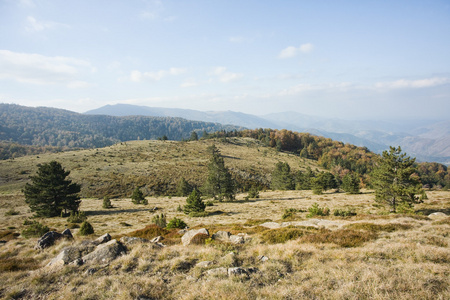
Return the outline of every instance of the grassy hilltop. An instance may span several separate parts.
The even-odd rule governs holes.
[[[271,173],[279,160],[288,162],[293,171],[309,167],[321,169],[316,161],[277,151],[249,137],[187,142],[161,141],[136,141],[120,143],[104,148],[41,154],[0,161],[0,239],[6,242],[0,244],[0,299],[277,299],[450,299],[450,217],[450,191],[427,191],[428,198],[407,214],[389,214],[388,210],[375,202],[373,191],[363,189],[361,194],[351,195],[329,191],[317,196],[310,191],[262,191],[259,198],[246,200],[247,192],[239,192],[233,202],[216,202],[206,208],[207,217],[190,217],[177,209],[186,203],[186,197],[170,196],[181,176],[194,185],[202,185],[207,175],[208,156],[205,149],[214,143],[220,151],[232,175],[242,186],[249,182],[256,182],[269,187]],[[70,179],[83,185],[81,207],[95,231],[94,236],[80,237],[78,226],[61,217],[34,219],[20,191],[30,175],[36,174],[37,164],[58,160],[70,172]],[[127,235],[149,239],[162,235],[165,248],[159,248],[150,243],[129,244],[126,254],[108,263],[46,267],[65,247],[82,245],[83,241],[92,240],[108,232],[114,240]],[[209,239],[184,247],[178,229],[164,230],[152,225],[152,219],[163,212],[168,221],[175,217],[184,220],[190,228],[207,228],[212,235],[220,230],[245,236],[245,244],[235,244]],[[34,250],[37,238],[25,238],[21,233],[31,225],[24,225],[25,220],[37,221],[58,232],[71,227],[74,241],[62,241],[42,251]],[[148,205],[134,205],[129,198],[135,186],[141,186],[147,197]],[[329,216],[312,215],[310,210],[316,202],[320,208],[329,210]],[[101,208],[103,196],[113,196],[111,209]],[[272,229],[260,225],[266,222],[291,225]],[[228,274],[234,267],[248,270],[247,274],[236,275]],[[333,215],[336,210],[355,212],[352,216]],[[428,217],[433,212],[444,212],[447,216]],[[197,264],[207,261],[211,264]]]

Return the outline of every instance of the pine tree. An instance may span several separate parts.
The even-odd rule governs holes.
[[[62,168],[61,164],[55,161],[51,161],[50,163],[39,165],[37,175],[29,177],[33,183],[27,183],[23,190],[26,202],[30,207],[31,211],[35,212],[36,216],[45,217],[49,217],[60,216],[63,211],[66,215],[68,211],[77,212],[81,201],[79,194],[81,187],[79,184],[74,183],[66,178],[70,173],[70,171],[66,171]]]
[[[391,208],[391,212],[396,212],[397,207],[400,205],[407,205],[411,207],[414,203],[418,203],[419,199],[415,196],[422,194],[422,188],[417,176],[413,176],[416,171],[415,162],[415,158],[407,157],[405,153],[401,153],[401,149],[400,146],[397,148],[391,146],[389,152],[385,150],[382,154],[381,160],[377,163],[372,174],[371,183],[375,190],[376,202],[387,203]]]
[[[193,188],[185,179],[183,176],[178,183],[177,186],[177,196],[187,196],[192,192]]]
[[[343,177],[342,182],[342,189],[346,192],[352,194],[359,194],[360,192],[360,181],[357,175],[353,174],[347,174]]]
[[[206,206],[204,202],[201,199],[201,195],[198,190],[194,189],[193,191],[186,200],[186,205],[185,205],[183,210],[185,214],[187,214],[206,211],[205,210]]]
[[[139,187],[136,187],[131,197],[133,203],[136,204],[147,204],[147,202],[142,192],[143,191],[140,191]]]
[[[230,173],[224,164],[224,161],[215,145],[212,145],[207,149],[211,156],[210,161],[208,165],[208,177],[203,189],[206,194],[220,201],[224,199],[231,200],[235,199],[235,185],[232,178]]]
[[[272,173],[272,175],[271,186],[272,190],[290,190],[294,189],[294,183],[293,178],[290,172],[290,167],[288,163],[286,162],[278,162],[275,167],[275,169]]]

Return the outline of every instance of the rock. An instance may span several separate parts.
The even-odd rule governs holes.
[[[206,268],[214,264],[212,261],[203,261],[198,263],[197,262],[196,267],[202,268]]]
[[[41,250],[49,247],[53,245],[55,242],[65,236],[59,233],[54,231],[52,231],[45,233],[37,242],[35,249]]]
[[[263,255],[259,256],[258,255],[258,260],[264,262],[269,260],[269,258]]]
[[[430,214],[427,216],[431,219],[438,219],[445,218],[448,216],[444,213],[440,212],[435,212]]]
[[[219,231],[212,235],[212,238],[215,240],[226,242],[230,242],[229,241],[231,234],[228,232],[224,231]]]
[[[96,249],[96,245],[92,242],[83,242],[81,245],[68,247],[64,248],[60,253],[47,264],[47,266],[60,266],[68,264],[81,265],[83,264],[81,257],[88,254]]]
[[[149,242],[154,243],[158,243],[163,240],[165,239],[161,236],[158,236],[154,238]]]
[[[233,267],[235,268],[228,268],[228,276],[243,276],[241,275],[248,277],[248,271],[243,268],[237,267]]]
[[[126,246],[132,245],[140,243],[150,243],[150,240],[136,237],[132,237],[124,236],[121,239],[120,237],[120,242]]]
[[[234,244],[244,244],[245,241],[243,236],[239,235],[231,235],[229,239],[230,242]]]
[[[177,232],[179,235],[184,235],[188,230],[189,229],[182,229]]]
[[[68,239],[73,239],[73,236],[70,230],[71,229],[65,229],[62,233],[63,236]]]
[[[186,246],[192,243],[194,237],[201,234],[209,236],[209,232],[208,231],[206,228],[201,228],[203,229],[194,230],[190,230],[183,235],[181,239],[183,245]]]
[[[281,227],[281,225],[275,222],[265,222],[265,223],[258,225],[264,227],[271,229],[276,229]]]
[[[98,238],[94,241],[97,244],[102,244],[110,241],[111,239],[111,235],[110,237],[109,233],[107,233],[103,235]]]
[[[103,264],[108,263],[115,259],[126,252],[126,247],[116,240],[115,239],[103,244],[99,245],[94,251],[82,257],[84,263]]]
[[[224,267],[221,267],[217,268],[211,269],[206,272],[207,275],[212,276],[227,276],[228,274],[228,269]]]

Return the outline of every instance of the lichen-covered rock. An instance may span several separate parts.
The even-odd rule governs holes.
[[[228,276],[244,276],[248,277],[249,274],[248,273],[246,269],[238,267],[233,267],[235,268],[228,268]]]
[[[229,241],[234,244],[244,244],[245,242],[244,237],[240,235],[232,235],[229,237]]]
[[[158,236],[154,238],[149,242],[154,243],[159,243],[163,240],[165,239],[161,236]]]
[[[109,233],[107,233],[103,235],[96,239],[94,242],[98,244],[102,244],[110,241],[111,239],[111,237]]]
[[[198,263],[197,262],[196,267],[202,268],[206,268],[214,264],[212,261],[202,261]]]
[[[427,216],[431,219],[438,219],[445,218],[448,216],[445,213],[441,212],[435,212],[430,214]]]
[[[209,236],[209,233],[207,229],[205,228],[201,228],[203,229],[194,230],[190,230],[183,235],[181,239],[183,245],[185,246],[190,245],[197,235],[204,235]]]
[[[126,248],[123,244],[118,241],[114,239],[104,244],[99,245],[94,251],[82,257],[84,263],[101,264],[109,263],[110,262],[126,252]]]
[[[41,250],[47,248],[51,246],[58,240],[64,237],[63,235],[57,232],[53,231],[50,231],[46,233],[37,241],[35,248]]]
[[[86,241],[81,244],[76,246],[67,247],[63,249],[60,253],[47,264],[48,267],[53,266],[60,266],[68,264],[81,265],[82,263],[81,257],[95,250],[97,246],[92,242]]]
[[[282,226],[278,223],[274,222],[266,222],[259,225],[260,226],[265,227],[271,229],[276,229],[281,227]]]
[[[228,269],[224,267],[221,267],[217,268],[211,269],[206,272],[206,275],[213,276],[228,276]]]
[[[120,238],[120,242],[126,246],[133,245],[140,243],[150,243],[150,240],[142,238],[136,237],[134,237],[124,236]]]

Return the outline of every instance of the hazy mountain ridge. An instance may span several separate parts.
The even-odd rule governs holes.
[[[121,104],[109,105],[86,112],[86,114],[129,115],[172,116],[181,117],[192,120],[207,121],[213,121],[225,124],[232,124],[249,128],[262,128],[285,129],[303,132],[307,132],[358,146],[364,146],[375,152],[379,153],[391,146],[401,146],[404,151],[422,161],[434,161],[450,165],[450,121],[414,120],[401,122],[364,120],[354,121],[311,116],[295,112],[274,113],[261,116],[229,111],[215,111],[203,112],[194,110],[150,107]]]

